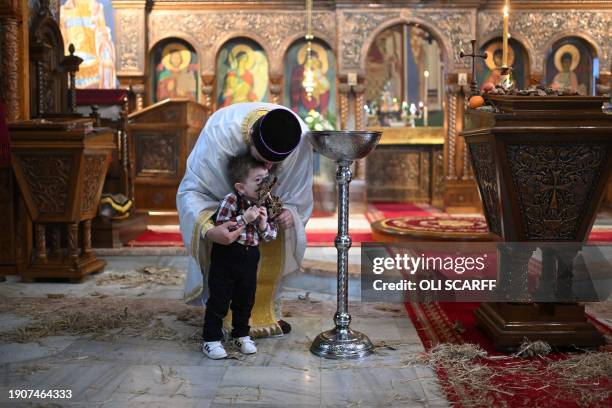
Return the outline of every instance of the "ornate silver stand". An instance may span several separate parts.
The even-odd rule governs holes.
[[[372,343],[366,335],[350,329],[351,316],[348,311],[348,251],[352,243],[349,233],[348,225],[349,209],[349,184],[352,177],[350,166],[353,160],[365,157],[374,149],[380,138],[382,132],[342,131],[310,132],[311,143],[318,152],[327,157],[336,160],[337,164],[336,180],[338,185],[338,234],[335,240],[335,246],[337,250],[337,310],[334,316],[335,328],[319,334],[310,347],[310,351],[318,356],[333,359],[344,359],[365,357],[372,352]]]

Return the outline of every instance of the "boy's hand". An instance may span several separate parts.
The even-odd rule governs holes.
[[[243,215],[243,219],[244,219],[246,223],[250,223],[254,221],[259,215],[259,210],[257,207],[253,206],[246,210]]]
[[[266,207],[265,206],[261,206],[260,208],[259,206],[259,213],[258,217],[259,221],[259,229],[260,231],[264,231],[267,227],[267,220],[268,216]]]

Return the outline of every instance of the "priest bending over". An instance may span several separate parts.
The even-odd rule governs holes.
[[[189,304],[204,305],[209,295],[207,279],[209,273],[211,248],[213,243],[227,245],[235,241],[243,232],[244,227],[231,220],[215,227],[213,216],[219,204],[226,195],[234,189],[227,170],[229,158],[248,152],[270,172],[278,177],[278,182],[273,192],[283,203],[283,211],[274,219],[279,228],[277,240],[260,243],[260,257],[257,275],[257,285],[255,301],[250,320],[250,337],[280,336],[290,330],[290,326],[280,319],[280,282],[283,274],[296,271],[303,257],[306,245],[305,227],[313,208],[312,187],[313,167],[311,146],[303,135],[308,128],[293,112],[279,105],[264,103],[239,103],[219,110],[210,117],[187,161],[186,172],[177,192],[177,203],[183,240],[190,254],[184,298]]]

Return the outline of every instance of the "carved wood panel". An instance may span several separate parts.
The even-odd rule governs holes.
[[[118,57],[117,66],[119,75],[139,75],[144,73],[145,63],[145,33],[143,29],[145,22],[145,12],[143,8],[139,9],[130,9],[118,8],[115,10],[116,16],[116,33],[117,37],[116,44],[116,54]]]
[[[178,149],[178,138],[174,135],[155,133],[141,133],[136,135],[136,153],[137,175],[152,175],[159,174],[172,176],[177,175],[179,154]]]
[[[84,168],[83,170],[85,179],[83,188],[81,206],[81,213],[85,214],[90,212],[96,208],[98,204],[96,197],[105,176],[104,168],[106,159],[106,155],[86,155],[85,158]]]
[[[56,154],[45,155],[35,154],[23,154],[18,156],[18,160],[38,210],[43,213],[54,214],[63,214],[66,210],[70,175],[72,171],[73,163],[73,159],[71,155]]]
[[[477,180],[479,180],[479,188],[485,214],[490,231],[500,236],[502,235],[501,221],[500,200],[496,174],[496,164],[493,146],[490,142],[469,145],[469,149],[473,167]]]
[[[436,190],[436,183],[440,182],[441,176],[435,172],[441,169],[440,159],[442,146],[402,146],[384,145],[379,147],[367,158],[366,171],[368,201],[391,201],[433,203],[433,195]]]
[[[507,152],[514,188],[517,194],[526,231],[527,239],[534,240],[554,239],[559,240],[575,240],[583,217],[596,189],[596,182],[604,170],[608,154],[606,145],[580,143],[533,143],[526,145],[507,145]]]

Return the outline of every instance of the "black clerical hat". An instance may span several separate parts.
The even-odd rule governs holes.
[[[255,147],[258,153],[265,159],[272,162],[278,162],[287,158],[298,145],[300,141],[302,130],[299,122],[295,115],[289,110],[278,108],[270,111],[258,119],[253,125],[253,129],[251,135],[251,142]]]

